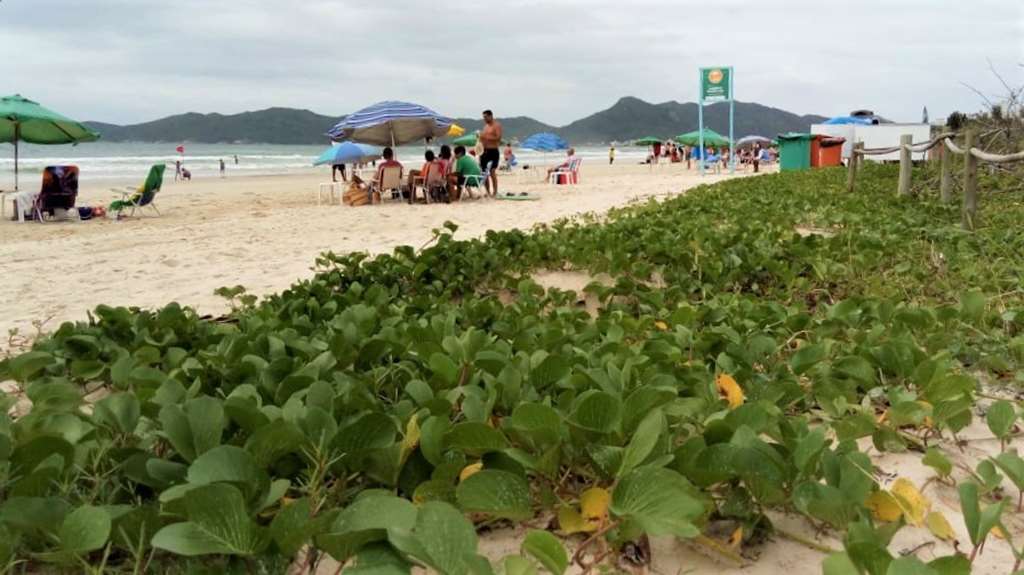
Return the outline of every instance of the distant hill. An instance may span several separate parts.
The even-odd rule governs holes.
[[[228,143],[319,144],[326,142],[325,132],[342,117],[320,115],[308,110],[285,108],[271,108],[265,110],[229,115],[188,113],[139,124],[123,126],[98,122],[85,122],[93,129],[101,133],[104,141]],[[624,97],[611,107],[561,127],[552,126],[528,117],[501,117],[506,137],[520,140],[536,132],[547,131],[556,132],[574,144],[592,144],[619,141],[623,142],[646,136],[667,138],[697,129],[697,104],[673,102],[653,104],[631,97]],[[822,116],[800,115],[755,103],[735,102],[735,136],[740,137],[751,134],[770,136],[789,131],[807,131],[812,123],[824,120]],[[720,103],[705,107],[705,124],[724,135],[728,129],[728,104]],[[471,118],[457,118],[456,122],[471,132],[479,129],[482,121]]]
[[[320,115],[308,110],[285,108],[270,108],[265,110],[246,112],[232,115],[188,113],[139,124],[120,126],[95,122],[86,122],[91,128],[100,132],[104,141],[164,142],[301,144],[325,144],[328,140],[324,133],[339,121],[338,117]]]
[[[698,129],[698,105],[694,103],[680,103],[672,101],[659,104],[653,104],[631,97],[624,97],[610,108],[574,122],[557,131],[570,142],[594,142],[627,141],[649,136],[667,138]],[[777,134],[792,131],[808,131],[811,125],[827,118],[814,115],[801,116],[793,113],[759,104],[736,101],[734,119],[734,133],[737,138],[752,134],[773,137]],[[724,135],[728,135],[729,108],[727,103],[717,103],[705,107],[704,113],[705,125]]]

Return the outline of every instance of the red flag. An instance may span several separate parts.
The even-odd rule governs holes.
[[[185,149],[184,150],[184,146],[180,145],[176,148],[177,153],[178,152],[183,154]]]

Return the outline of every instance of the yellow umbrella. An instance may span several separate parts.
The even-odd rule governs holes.
[[[457,137],[461,136],[465,133],[465,129],[457,124],[453,123],[450,127],[447,133],[448,137]]]

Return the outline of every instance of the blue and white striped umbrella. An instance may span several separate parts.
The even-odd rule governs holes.
[[[519,147],[521,148],[544,152],[563,150],[569,147],[568,143],[558,135],[551,133],[538,133],[529,137],[521,143]]]
[[[395,101],[384,101],[350,114],[326,134],[334,141],[346,140],[381,146],[395,146],[430,138],[444,136],[452,123],[451,119],[440,115],[426,107],[411,103]]]

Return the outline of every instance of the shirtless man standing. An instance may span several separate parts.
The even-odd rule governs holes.
[[[480,157],[480,168],[488,174],[485,184],[485,189],[490,196],[498,196],[498,180],[497,175],[499,162],[501,157],[499,149],[502,137],[502,125],[494,119],[492,110],[484,110],[483,115],[484,126],[478,137],[483,146],[484,150]]]

